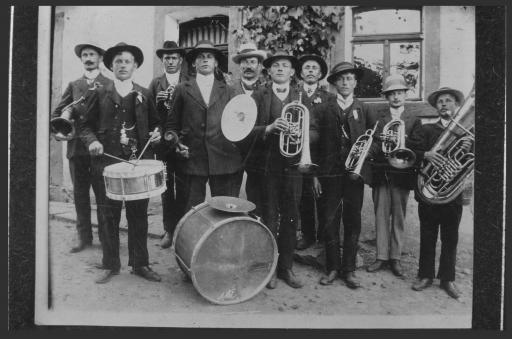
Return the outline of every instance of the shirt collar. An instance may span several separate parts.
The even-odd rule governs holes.
[[[130,93],[131,92],[133,88],[133,84],[132,79],[120,80],[116,78],[114,78],[114,84],[115,88],[119,94],[123,97]]]
[[[397,108],[390,107],[390,110],[392,117],[400,118],[401,115],[404,111],[404,106],[399,106],[401,107]]]
[[[84,73],[84,75],[87,79],[92,80],[94,80],[100,73],[99,69],[95,69],[91,71],[86,70]]]
[[[251,80],[241,79],[241,81],[247,85],[254,85],[258,80],[258,78],[257,78],[253,80]]]
[[[206,75],[200,74],[202,73],[197,73],[196,76],[196,80],[198,84],[203,85],[208,85],[213,84],[214,80],[214,75],[213,73]]]
[[[451,120],[439,118],[439,122],[441,123],[444,128],[446,128],[449,124]]]
[[[353,102],[354,98],[353,97],[353,93],[352,93],[346,98],[344,98],[341,94],[337,93],[336,95],[337,97],[337,101],[339,105],[342,109],[345,109],[351,106]]]
[[[318,83],[311,85],[304,83],[303,87],[305,92],[310,96],[315,92],[318,87]],[[309,93],[308,91],[309,89]]]
[[[166,76],[167,81],[170,85],[179,83],[180,74],[179,70],[178,72],[170,74],[171,73],[165,73],[165,78]]]

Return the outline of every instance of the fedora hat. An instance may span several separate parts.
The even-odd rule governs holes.
[[[284,50],[278,50],[272,55],[263,61],[263,66],[266,68],[270,68],[273,62],[280,59],[285,59],[289,60],[292,64],[293,68],[297,69],[298,61],[295,57]]]
[[[325,61],[320,55],[316,54],[306,54],[299,57],[298,62],[297,74],[300,79],[302,79],[301,74],[303,64],[307,61],[312,60],[317,62],[320,66],[322,75],[320,79],[318,80],[320,80],[324,79],[327,75],[327,65]]]
[[[364,69],[362,68],[356,68],[353,64],[349,62],[344,61],[337,64],[331,69],[330,74],[327,78],[328,82],[334,85],[338,76],[343,73],[348,72],[354,73],[357,79],[361,79],[364,73]]]
[[[233,62],[237,64],[239,64],[243,58],[247,58],[254,57],[258,58],[261,63],[267,56],[266,52],[262,50],[258,50],[255,44],[251,42],[247,43],[241,44],[237,53],[237,54],[232,57]]]
[[[121,52],[126,51],[131,53],[134,57],[135,61],[139,67],[142,65],[144,58],[141,49],[133,45],[129,45],[123,42],[121,42],[110,48],[105,52],[103,59],[105,65],[108,69],[112,71],[112,63],[114,56]]]
[[[75,46],[74,50],[76,55],[77,55],[80,59],[82,50],[86,48],[90,48],[95,50],[97,51],[99,55],[104,55],[105,52],[106,51],[101,48],[92,44],[79,44]]]
[[[213,53],[218,62],[220,63],[220,60],[223,56],[220,50],[216,48],[212,42],[208,40],[200,40],[202,41],[198,41],[194,48],[189,51],[186,55],[186,60],[187,58],[188,63],[192,64],[195,60],[198,54],[202,52],[208,52]]]
[[[164,53],[165,54],[179,53],[182,57],[185,56],[185,50],[184,48],[180,48],[175,41],[165,41],[162,48],[156,50],[156,55],[161,59]]]
[[[393,74],[385,78],[383,87],[382,92],[382,94],[386,94],[388,92],[396,90],[409,90],[409,89],[403,76],[399,74]]]
[[[450,94],[454,96],[460,105],[464,100],[464,96],[462,92],[458,90],[448,87],[442,87],[437,90],[433,92],[429,95],[427,100],[431,106],[436,107],[437,98],[442,94]]]

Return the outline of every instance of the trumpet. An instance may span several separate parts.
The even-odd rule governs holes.
[[[166,90],[165,91],[166,95],[167,93],[167,98],[164,102],[164,105],[168,111],[169,110],[171,109],[171,99],[173,94],[176,87],[174,84],[170,84]]]
[[[411,167],[414,163],[416,159],[415,153],[411,150],[405,147],[405,123],[400,119],[393,119],[385,125],[381,134],[382,144],[382,150],[387,158],[390,165],[399,169],[403,169]]]
[[[362,167],[367,156],[370,148],[373,141],[373,136],[376,130],[378,124],[377,120],[373,129],[368,129],[365,133],[358,137],[356,141],[352,146],[348,156],[345,162],[346,169],[349,173],[349,177],[354,180],[355,180],[361,177],[361,173]]]
[[[443,204],[448,203],[455,199],[466,187],[465,183],[468,177],[472,174],[474,167],[474,154],[472,150],[474,146],[475,137],[473,132],[475,116],[474,115],[475,100],[473,95],[474,87],[470,94],[465,100],[463,104],[452,118],[449,124],[439,137],[430,151],[437,152],[445,157],[445,161],[442,166],[436,166],[432,163],[427,161],[418,176],[416,190],[422,200],[432,204]]]
[[[67,141],[73,139],[76,133],[74,124],[73,119],[73,106],[78,104],[84,101],[86,97],[82,96],[80,98],[72,102],[63,108],[59,117],[53,118],[50,122],[50,126],[53,133],[61,140]]]

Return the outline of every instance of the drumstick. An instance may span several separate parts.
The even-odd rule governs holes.
[[[139,161],[142,156],[149,145],[151,140],[151,137],[150,137],[147,142],[145,146],[137,159],[137,163]],[[154,134],[158,129],[158,127],[156,127],[153,132]]]
[[[134,166],[134,167],[138,165],[137,164],[126,160],[112,155],[104,152],[103,155],[107,156],[120,161],[128,163]]]

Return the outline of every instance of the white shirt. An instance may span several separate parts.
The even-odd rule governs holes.
[[[304,83],[303,87],[308,97],[311,97],[318,87],[318,83],[311,85]]]
[[[451,120],[444,119],[440,118],[441,123],[445,129],[447,126],[448,126]]]
[[[272,83],[272,89],[275,95],[282,101],[284,101],[287,97],[289,93],[289,82],[282,84]],[[285,89],[285,91],[283,92],[277,92],[278,87],[280,89]]]
[[[125,97],[127,95],[131,92],[133,88],[133,84],[132,79],[120,80],[116,78],[114,78],[114,87],[121,97]]]
[[[87,80],[88,84],[91,84],[96,78],[100,73],[99,69],[95,69],[91,71],[86,70],[84,74],[84,75]]]
[[[255,84],[258,80],[257,77],[256,79],[248,81],[249,80],[242,80],[241,78],[242,85],[242,89],[244,92],[245,93],[250,95],[255,91],[253,90],[248,90],[244,88],[243,84],[248,85],[246,86],[251,86]]]
[[[200,90],[202,96],[204,101],[207,105],[209,104],[209,100],[213,85],[214,81],[214,74],[212,73],[206,76],[199,73],[197,73],[196,77],[196,81]]]
[[[353,101],[353,95],[352,93],[345,99],[341,94],[337,93],[337,101],[339,106],[344,110],[352,105]]]
[[[166,78],[169,85],[177,85],[179,81],[180,76],[180,72],[179,71],[177,72],[172,74],[168,73],[165,73]]]
[[[404,110],[404,106],[400,106],[402,107],[396,108],[390,107],[391,118],[394,119],[400,119],[402,114]]]

